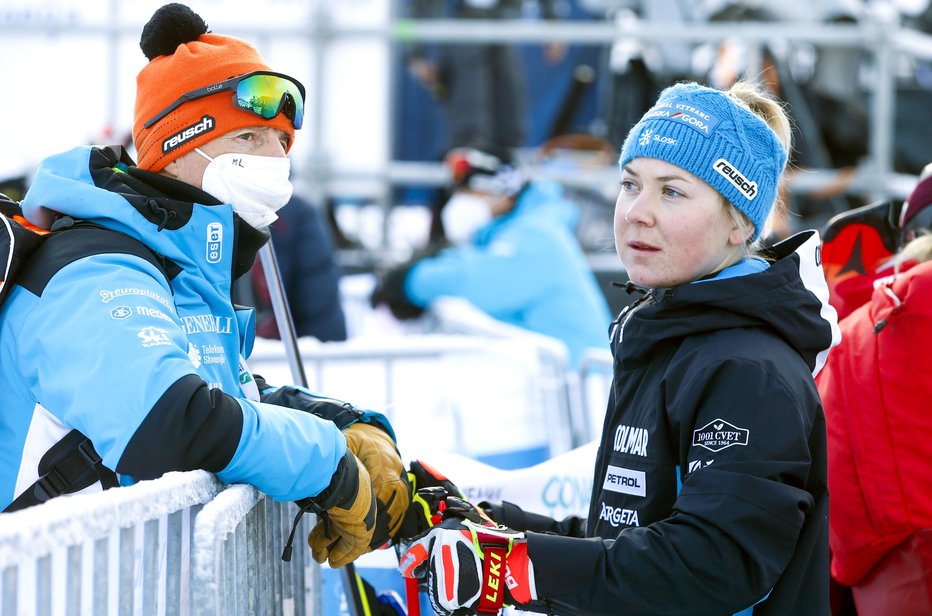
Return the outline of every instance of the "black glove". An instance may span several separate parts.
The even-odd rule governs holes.
[[[430,518],[438,513],[439,502],[444,501],[446,506],[457,508],[459,504],[465,505],[459,517],[468,518],[474,517],[469,513],[474,507],[465,501],[465,497],[458,487],[441,473],[420,460],[413,460],[406,475],[411,488],[412,501],[403,519],[400,529],[393,537],[395,543],[423,534],[436,523]]]
[[[386,544],[398,531],[411,499],[411,490],[403,463],[393,437],[381,423],[372,423],[365,417],[373,415],[359,410],[347,402],[315,395],[305,389],[292,386],[270,387],[261,375],[253,375],[260,390],[260,401],[310,413],[334,423],[344,433],[348,449],[362,464],[368,472],[378,503],[375,531],[372,535],[372,548],[376,549]]]
[[[308,541],[314,560],[321,564],[329,560],[330,567],[339,568],[371,550],[372,539],[375,528],[377,503],[367,470],[348,449],[336,470],[329,486],[316,497],[297,501],[302,510],[307,509],[309,504],[317,507],[319,514],[317,523],[308,536]]]
[[[405,281],[410,270],[417,261],[414,261],[390,270],[381,276],[370,298],[373,309],[381,304],[386,304],[396,319],[407,320],[418,318],[424,313],[424,308],[415,305],[407,297],[404,290]]]

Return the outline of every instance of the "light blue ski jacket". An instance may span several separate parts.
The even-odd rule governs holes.
[[[478,230],[471,243],[442,251],[437,256],[419,261],[410,269],[405,281],[405,294],[415,305],[424,306],[441,296],[463,297],[497,320],[559,339],[568,346],[572,365],[577,366],[583,352],[589,348],[608,348],[608,329],[611,318],[608,306],[573,232],[579,214],[576,206],[564,198],[562,186],[554,182],[541,181],[531,183],[519,196],[513,210]]]
[[[234,217],[231,207],[190,186],[135,168],[125,153],[108,148],[81,147],[44,160],[22,204],[25,215],[35,224],[49,224],[51,211],[74,218],[79,223],[45,241],[0,310],[0,510],[36,480],[40,457],[65,434],[75,428],[90,438],[107,467],[132,480],[155,478],[168,471],[202,468],[216,473],[222,481],[250,483],[278,501],[315,496],[328,486],[347,445],[336,425],[310,414],[258,402],[259,394],[245,362],[253,342],[252,310],[235,310],[230,300],[231,281],[249,267],[267,237]],[[109,248],[115,231],[141,242],[150,258]]]

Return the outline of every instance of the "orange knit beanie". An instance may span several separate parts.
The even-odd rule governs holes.
[[[150,61],[138,74],[133,133],[139,168],[158,173],[170,162],[217,137],[237,129],[253,126],[269,126],[288,132],[293,143],[294,127],[283,112],[268,120],[233,106],[231,93],[226,91],[185,102],[146,129],[144,124],[187,92],[254,71],[270,70],[253,46],[233,37],[208,33],[207,26],[199,16],[184,5],[173,3],[158,9],[143,30],[140,46]]]

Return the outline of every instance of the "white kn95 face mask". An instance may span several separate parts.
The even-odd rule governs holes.
[[[257,229],[264,229],[278,218],[276,212],[288,202],[293,192],[293,186],[289,180],[290,172],[290,159],[286,157],[261,156],[235,153],[225,153],[212,158],[196,147],[195,151],[210,161],[204,172],[202,180],[202,189],[222,202],[231,204],[234,210],[247,224]]]
[[[477,195],[464,192],[456,192],[444,206],[441,212],[441,219],[446,237],[454,244],[462,244],[471,240],[477,231],[489,223],[493,218],[491,206],[486,199]]]

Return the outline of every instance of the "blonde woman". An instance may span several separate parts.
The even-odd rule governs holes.
[[[838,339],[837,324],[818,261],[819,237],[814,231],[801,233],[762,253],[757,244],[775,207],[779,182],[789,153],[789,124],[780,104],[743,82],[724,92],[692,83],[669,87],[629,133],[620,156],[621,184],[615,212],[615,247],[630,279],[630,289],[641,288],[644,297],[616,318],[612,330],[615,373],[595,468],[588,520],[555,522],[505,503],[486,508],[500,528],[491,531],[468,522],[446,521],[417,540],[408,551],[409,575],[427,576],[430,600],[440,614],[461,614],[485,605],[496,589],[497,559],[504,558],[504,604],[561,614],[829,614],[828,506],[825,421],[813,377]]]

